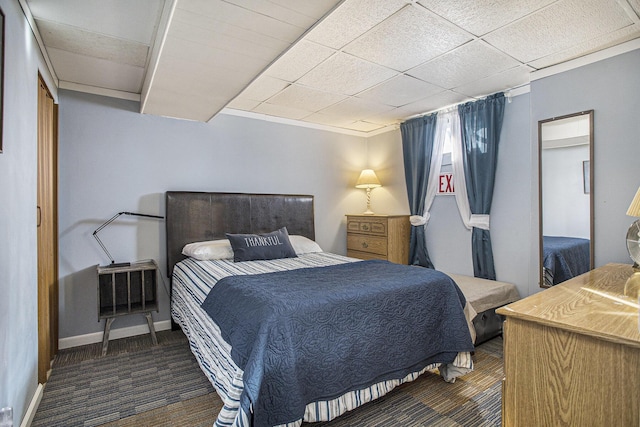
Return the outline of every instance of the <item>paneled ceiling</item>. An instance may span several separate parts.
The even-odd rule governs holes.
[[[45,50],[59,87],[140,101],[141,113],[207,122],[223,110],[262,117],[271,116],[363,134],[377,133],[408,118],[496,92],[526,85],[532,72],[635,39],[640,37],[640,0],[134,0],[20,0],[27,15],[32,15],[37,35]]]

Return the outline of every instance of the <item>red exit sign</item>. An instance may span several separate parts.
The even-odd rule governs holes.
[[[454,188],[453,175],[452,173],[440,173],[438,179],[437,194],[455,194]]]

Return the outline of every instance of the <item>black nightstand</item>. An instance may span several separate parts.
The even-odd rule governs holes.
[[[154,260],[133,263],[125,266],[97,266],[98,282],[98,319],[106,319],[103,338],[102,355],[106,355],[107,351],[110,328],[116,317],[138,313],[145,315],[149,328],[153,344],[157,346],[157,341],[151,311],[158,311],[157,279],[158,267]]]

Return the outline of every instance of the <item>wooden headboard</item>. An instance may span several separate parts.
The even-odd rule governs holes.
[[[166,244],[168,277],[171,278],[173,266],[186,257],[182,253],[182,248],[188,243],[226,238],[224,233],[266,233],[286,226],[290,234],[298,234],[315,240],[314,217],[314,196],[305,195],[258,194],[169,191],[165,193],[166,211]]]

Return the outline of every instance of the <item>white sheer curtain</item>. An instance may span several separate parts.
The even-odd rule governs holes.
[[[462,139],[459,114],[457,109],[448,113],[450,119],[449,123],[452,141],[452,151],[451,156],[453,172],[453,177],[456,201],[461,217],[466,228],[471,229],[474,227],[486,230],[489,230],[489,215],[471,214],[466,184],[462,153]]]

